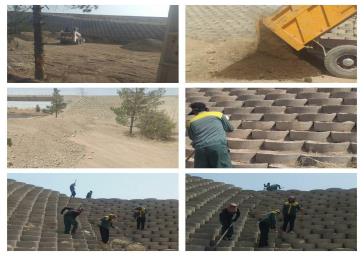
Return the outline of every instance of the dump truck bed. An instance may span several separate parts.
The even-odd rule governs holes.
[[[309,43],[337,26],[356,14],[357,10],[356,5],[289,5],[281,8],[270,16],[263,19],[263,24],[291,46],[298,51],[304,48]]]

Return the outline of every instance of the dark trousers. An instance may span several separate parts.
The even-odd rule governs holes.
[[[268,223],[263,222],[259,222],[260,238],[258,247],[263,247],[268,246],[268,238],[269,230],[270,228]]]
[[[99,227],[100,231],[100,234],[102,242],[106,244],[107,242],[108,244],[109,238],[109,229],[105,228],[101,226]]]
[[[137,217],[137,229],[140,230],[144,230],[145,223],[146,219],[145,217]]]
[[[195,151],[194,164],[194,168],[231,168],[232,166],[229,151],[227,146],[221,145],[213,145],[200,149],[196,149]]]
[[[294,215],[284,215],[283,220],[283,224],[282,229],[284,232],[289,232],[294,230],[295,218],[297,217]],[[287,228],[289,224],[289,230],[287,231]]]
[[[78,223],[75,219],[70,216],[66,215],[64,215],[64,228],[65,226],[64,232],[65,234],[69,234],[71,231],[71,234],[75,234],[78,227]],[[71,229],[72,226],[72,231]]]
[[[234,232],[234,228],[232,224],[230,227],[230,224],[226,224],[222,225],[220,233],[221,233],[222,236],[226,231],[226,233],[224,237],[225,238],[229,238],[229,239],[233,236]]]
[[[75,191],[71,191],[71,198],[74,198],[76,196],[76,192]]]

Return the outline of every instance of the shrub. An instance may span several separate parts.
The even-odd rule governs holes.
[[[176,125],[170,117],[163,111],[150,110],[145,112],[141,115],[137,126],[140,130],[140,133],[144,136],[151,139],[167,140],[171,138],[174,129]]]

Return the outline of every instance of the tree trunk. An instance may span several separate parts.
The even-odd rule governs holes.
[[[33,5],[33,20],[34,42],[34,50],[35,70],[35,74],[34,72],[35,79],[39,80],[43,80],[44,78],[44,53],[42,37],[41,10],[42,7],[39,5]]]
[[[134,123],[134,118],[135,120],[134,114],[131,118],[131,120],[129,130],[129,135],[132,135]]]

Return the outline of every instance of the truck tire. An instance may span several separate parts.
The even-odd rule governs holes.
[[[353,45],[340,45],[328,51],[325,57],[324,62],[325,67],[329,73],[337,77],[348,78],[357,78],[357,47]]]

